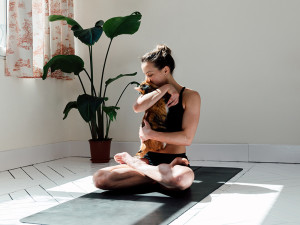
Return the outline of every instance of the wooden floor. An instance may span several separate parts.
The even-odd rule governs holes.
[[[202,224],[209,225],[242,224],[257,225],[261,224],[266,225],[296,225],[300,224],[299,214],[300,216],[300,164],[260,163],[226,162],[191,161],[191,166],[239,167],[244,169],[238,174],[218,189],[212,193],[181,216],[171,223],[171,225],[184,225]],[[0,224],[11,225],[20,225],[19,220],[22,218],[80,196],[97,190],[94,186],[92,180],[92,175],[100,168],[116,164],[112,159],[110,163],[104,164],[94,164],[90,162],[89,158],[75,157],[65,158],[0,172]]]
[[[1,172],[0,173],[0,180],[1,184],[0,191],[0,224],[24,224],[19,222],[19,219],[64,202],[78,197],[96,190],[92,182],[92,174],[100,168],[110,165],[108,164],[94,164],[90,163],[88,158],[72,157],[65,158],[33,165]]]

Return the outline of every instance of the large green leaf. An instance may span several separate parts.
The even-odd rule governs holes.
[[[98,109],[103,102],[104,101],[108,100],[108,98],[101,98],[93,96],[86,94],[85,94],[78,96],[77,101],[77,103],[78,109],[83,119],[87,122],[91,121],[91,120],[96,114],[97,109]]]
[[[76,37],[82,42],[87,45],[94,45],[100,38],[103,32],[103,28],[102,27],[104,23],[101,19],[100,21],[96,22],[95,27],[94,27],[87,29],[83,29],[79,26],[76,25],[72,27],[73,33],[74,31],[74,36]]]
[[[73,102],[69,102],[66,106],[63,112],[65,114],[63,120],[67,117],[70,110],[74,108],[77,109],[78,109],[77,104],[77,102],[75,101],[71,101]]]
[[[75,38],[76,37],[82,42],[87,45],[94,45],[100,38],[103,32],[103,28],[102,27],[104,23],[104,21],[102,20],[100,20],[95,23],[95,27],[94,27],[87,29],[83,29],[74,19],[67,17],[59,15],[52,15],[50,16],[49,17],[49,21],[65,20],[68,24],[72,26],[71,30],[72,29],[74,33]]]
[[[114,106],[102,106],[103,110],[109,117],[112,122],[115,118],[116,119],[117,112],[115,111],[121,108]]]
[[[111,82],[112,82],[122,77],[129,76],[134,76],[138,73],[136,71],[135,73],[129,74],[121,74],[114,78],[112,78],[108,79],[105,83],[107,87]]]
[[[135,12],[131,14],[131,15],[123,17],[114,17],[106,21],[103,26],[103,29],[107,37],[111,38],[112,39],[117,36],[123,34],[133,34],[138,31],[138,30],[140,26],[140,20],[142,16],[140,12]]]
[[[50,15],[48,18],[50,22],[61,20],[65,20],[68,24],[72,26],[76,25],[80,27],[80,25],[73,19],[69,17],[67,17],[60,15]]]
[[[44,66],[43,71],[43,80],[47,78],[47,74],[50,67],[52,73],[54,71],[59,69],[64,72],[68,73],[72,73],[72,71],[75,75],[79,75],[79,74],[84,68],[84,62],[79,56],[73,55],[58,55],[56,56],[55,56]]]

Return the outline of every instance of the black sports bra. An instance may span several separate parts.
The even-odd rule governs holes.
[[[182,122],[184,110],[182,104],[182,95],[185,88],[186,87],[183,87],[180,92],[179,99],[179,103],[174,106],[170,107],[167,115],[166,124],[167,132],[183,131],[182,130]]]

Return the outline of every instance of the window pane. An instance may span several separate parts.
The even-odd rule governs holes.
[[[6,39],[7,19],[6,15],[7,9],[7,0],[0,0],[0,54],[1,56],[5,56],[6,43]]]

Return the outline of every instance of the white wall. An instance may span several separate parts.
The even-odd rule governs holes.
[[[139,10],[143,15],[140,29],[136,34],[119,36],[113,41],[106,68],[106,74],[110,77],[123,73],[138,72],[137,81],[143,80],[139,58],[146,52],[154,48],[157,43],[165,43],[172,49],[176,63],[174,75],[180,84],[198,91],[202,98],[201,118],[194,142],[205,144],[228,144],[232,143],[300,145],[300,91],[299,87],[300,83],[300,16],[298,12],[300,1],[269,0],[265,1],[251,0],[244,1],[234,0],[219,1],[209,0],[201,1],[155,0],[151,1],[131,0],[122,1],[116,0],[97,0],[81,1],[75,0],[75,19],[85,28],[92,27],[98,19],[106,20],[115,16],[124,16]],[[86,140],[90,138],[88,127],[76,111],[72,111],[66,120],[62,120],[62,112],[67,102],[75,99],[81,92],[78,80],[64,81],[49,79],[45,81],[38,79],[18,79],[3,76],[3,67],[0,63],[0,107],[1,111],[0,124],[0,151],[5,150],[53,143],[70,140]],[[138,141],[138,128],[143,115],[132,112],[132,105],[138,94],[131,89],[125,93],[116,122],[112,124],[110,135],[114,141]],[[109,40],[104,35],[95,46],[95,68],[100,74]],[[125,83],[118,81],[109,92],[114,95],[112,99],[116,100]],[[77,53],[87,59],[87,48],[77,41]]]
[[[4,61],[0,57],[0,108],[1,112],[0,123],[0,151],[7,150],[24,148],[34,146],[60,142],[68,140],[68,131],[71,127],[71,121],[63,121],[63,110],[68,101],[66,98],[73,97],[72,93],[77,92],[77,82],[73,81],[64,81],[53,79],[48,79],[44,81],[41,79],[24,79],[4,76]],[[76,91],[73,90],[75,85]]]
[[[180,84],[189,87],[198,91],[202,98],[201,118],[194,142],[199,143],[239,143],[262,144],[282,144],[299,145],[300,123],[300,16],[299,11],[300,1],[294,0],[285,1],[279,0],[248,0],[244,1],[234,0],[219,1],[211,0],[192,0],[183,2],[178,0],[152,1],[130,0],[125,1],[111,0],[91,0],[87,2],[75,1],[76,20],[86,27],[90,27],[99,19],[106,20],[111,17],[127,15],[135,11],[140,11],[143,16],[140,29],[136,34],[117,37],[113,42],[109,57],[106,71],[108,75],[138,71],[138,81],[143,79],[138,57],[142,56],[145,52],[154,48],[157,43],[166,43],[173,51],[175,60],[177,64],[174,75]],[[111,135],[117,141],[138,141],[137,133],[141,116],[133,113],[131,106],[138,94],[128,91],[122,102],[117,123],[112,124]],[[109,41],[104,35],[96,46],[98,64],[97,68],[101,71],[104,56]],[[81,139],[87,138],[86,132],[77,126],[71,136]],[[78,52],[82,54],[85,49],[81,44]],[[118,93],[120,86],[114,91]]]

